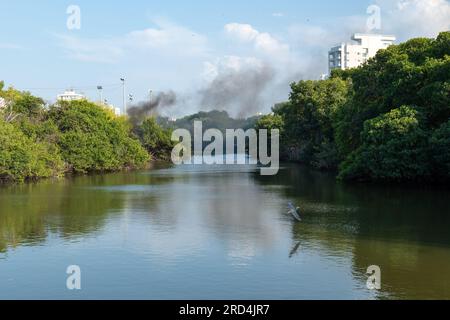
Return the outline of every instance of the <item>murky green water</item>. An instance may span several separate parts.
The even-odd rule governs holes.
[[[261,177],[258,171],[246,168],[200,167],[165,168],[150,171],[86,177],[28,185],[0,187],[0,298],[115,299],[323,299],[431,298],[450,299],[450,192],[446,189],[352,185],[348,186],[336,183],[333,177],[289,164],[276,177]],[[77,264],[82,270],[82,291],[69,291],[66,287],[66,267]],[[366,270],[371,265],[379,265],[382,271],[382,290],[368,291]],[[286,210],[287,201],[293,201],[302,208],[304,219],[303,223],[295,223]]]

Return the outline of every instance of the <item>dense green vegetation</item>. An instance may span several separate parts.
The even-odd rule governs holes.
[[[397,181],[450,181],[450,32],[443,32],[435,39],[418,38],[382,50],[372,59],[359,68],[343,71],[335,71],[328,80],[316,81],[302,81],[292,84],[289,101],[273,108],[274,113],[260,120],[256,127],[277,127],[282,129],[281,142],[283,156],[288,159],[303,162],[322,169],[338,169],[340,179],[349,180]]]
[[[169,160],[172,150],[175,144],[171,139],[172,131],[170,128],[164,128],[159,125],[156,118],[151,117],[144,120],[143,123],[135,128],[135,132],[144,147],[149,153],[149,154],[155,158],[163,160]]]
[[[138,140],[131,136],[131,127],[125,119],[116,116],[109,110],[86,101],[75,101],[70,103],[61,103],[57,106],[51,106],[48,116],[56,125],[60,134],[58,142],[63,158],[69,166],[69,170],[79,173],[85,173],[93,171],[113,171],[125,168],[140,168],[150,159],[147,153],[141,146]]]
[[[154,119],[145,120],[141,126],[133,128],[125,117],[118,117],[108,108],[86,101],[61,102],[49,107],[45,106],[43,100],[25,92],[20,92],[12,88],[4,89],[4,84],[0,81],[0,96],[7,104],[0,109],[0,181],[18,181],[33,180],[41,178],[58,177],[73,173],[110,172],[124,169],[143,168],[153,156],[157,158],[166,152],[170,143],[170,133],[158,126]],[[134,133],[143,133],[139,137]]]
[[[17,127],[0,119],[0,180],[15,180],[34,179],[44,177],[60,176],[64,170],[64,164],[58,149],[52,145],[45,141],[40,141],[27,136]]]

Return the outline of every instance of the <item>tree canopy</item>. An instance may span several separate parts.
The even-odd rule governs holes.
[[[153,154],[164,154],[168,147],[167,132],[156,124],[149,126],[150,121],[144,121],[144,125],[142,144],[133,127],[126,117],[116,117],[109,108],[84,100],[68,102],[59,102],[49,107],[45,106],[44,101],[40,98],[32,96],[29,92],[21,92],[13,88],[5,89],[4,83],[0,81],[0,95],[7,103],[7,107],[0,108],[0,180],[21,181],[60,176],[71,173],[83,173],[111,171],[144,167],[151,158],[149,151]]]
[[[274,113],[282,118],[284,135],[282,137],[283,154],[290,159],[300,161],[324,169],[339,168],[339,177],[343,179],[402,181],[421,180],[435,181],[448,180],[450,156],[449,150],[450,88],[450,32],[442,32],[436,39],[418,38],[379,51],[376,56],[356,69],[333,71],[329,79],[317,81],[302,81],[292,84],[289,101],[274,108]]]

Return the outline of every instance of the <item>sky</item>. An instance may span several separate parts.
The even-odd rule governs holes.
[[[177,96],[177,104],[159,111],[165,116],[176,117],[201,110],[222,109],[235,116],[246,116],[269,111],[273,104],[288,99],[289,83],[303,79],[319,79],[327,70],[327,53],[329,48],[338,43],[349,41],[353,32],[370,32],[396,35],[399,42],[414,37],[434,37],[441,31],[450,30],[450,2],[446,0],[357,0],[342,1],[318,0],[314,1],[290,0],[243,0],[215,1],[207,0],[177,1],[173,0],[159,1],[130,0],[126,1],[94,1],[18,0],[12,1],[0,0],[0,79],[20,90],[27,90],[51,102],[66,89],[73,88],[94,100],[100,99],[96,87],[102,84],[104,98],[120,107],[122,103],[121,77],[125,77],[127,94],[132,94],[135,102],[149,99],[150,89],[156,95],[160,92],[174,91]],[[377,17],[373,5],[380,9],[380,29],[369,28],[368,22]]]

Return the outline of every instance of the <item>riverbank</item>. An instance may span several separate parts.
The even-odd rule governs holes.
[[[137,172],[146,171],[150,171],[159,169],[164,168],[170,168],[174,165],[172,163],[166,160],[158,159],[152,159],[144,166],[140,168],[124,168],[119,170],[111,171],[93,171],[86,173],[66,173],[62,176],[30,179],[20,180],[22,181],[8,180],[0,179],[0,187],[6,187],[16,185],[23,185],[36,184],[44,182],[51,182],[68,181],[79,178],[86,177],[98,177],[107,176],[113,174],[126,174],[124,173],[134,174]]]

